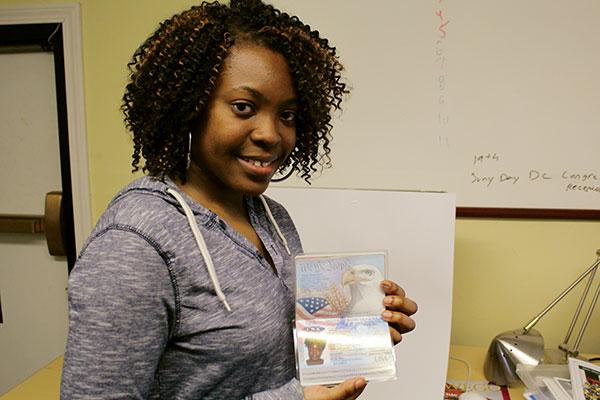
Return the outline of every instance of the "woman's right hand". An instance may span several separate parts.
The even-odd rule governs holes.
[[[364,378],[352,378],[332,387],[322,386],[312,386],[304,388],[304,396],[305,400],[354,400],[362,393],[365,388],[367,383]]]

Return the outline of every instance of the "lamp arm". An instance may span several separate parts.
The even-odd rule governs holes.
[[[585,329],[586,329],[594,309],[598,299],[600,295],[600,283],[599,283],[587,313],[575,342],[573,351],[578,354],[578,349],[584,333]]]
[[[537,315],[523,327],[523,331],[526,333],[534,327],[537,322],[559,302],[565,296],[576,286],[588,275],[596,270],[596,269],[600,263],[600,250],[597,250],[597,255],[599,256],[593,264],[585,271],[570,285],[561,293],[542,311]]]
[[[590,274],[589,278],[585,287],[582,293],[581,298],[574,314],[570,325],[568,329],[564,340],[562,344],[562,347],[566,348],[576,324],[590,289],[594,279],[597,269]]]

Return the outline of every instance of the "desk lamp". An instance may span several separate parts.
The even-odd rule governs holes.
[[[568,356],[577,357],[579,353],[578,349],[585,330],[589,322],[600,293],[600,281],[599,283],[572,348],[568,344],[592,284],[600,262],[600,248],[596,252],[597,257],[595,262],[561,293],[542,311],[537,315],[522,328],[498,334],[492,341],[487,352],[484,364],[484,372],[486,379],[498,385],[508,385],[518,380],[516,373],[516,364],[537,365],[542,361],[544,353],[544,341],[542,335],[537,331],[532,329],[538,321],[587,276],[589,277],[563,343],[557,347],[562,351],[560,360],[553,362],[566,363]]]

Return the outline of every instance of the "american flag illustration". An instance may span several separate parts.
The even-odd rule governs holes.
[[[339,318],[339,313],[333,309],[325,298],[319,297],[304,297],[298,299],[296,303],[296,320],[307,320],[318,318]]]

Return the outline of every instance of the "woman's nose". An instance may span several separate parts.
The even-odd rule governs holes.
[[[257,124],[254,129],[251,135],[252,140],[262,143],[265,145],[270,147],[275,146],[281,142],[281,136],[279,122],[277,118],[272,116],[262,116],[257,119]]]

